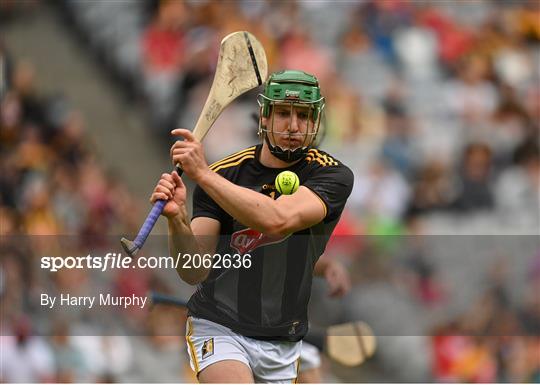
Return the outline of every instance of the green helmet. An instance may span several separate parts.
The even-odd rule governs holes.
[[[270,75],[268,80],[265,85],[263,96],[263,116],[268,117],[270,109],[271,102],[288,100],[296,102],[307,103],[311,104],[315,107],[314,112],[316,120],[324,105],[324,98],[321,97],[319,85],[318,81],[316,77],[303,71],[291,70],[285,70]]]
[[[325,104],[324,99],[321,95],[318,79],[314,76],[305,72],[296,70],[285,70],[271,74],[266,83],[263,94],[259,95],[258,101],[261,109],[260,113],[261,117],[259,127],[259,133],[264,134],[271,151],[275,156],[285,161],[291,161],[296,160],[304,155],[315,141],[319,128],[321,116]],[[289,149],[282,149],[278,146],[272,145],[268,139],[268,133],[272,131],[262,124],[262,118],[269,118],[272,110],[272,106],[277,103],[287,103],[309,107],[309,117],[313,123],[314,131],[306,135],[306,140],[304,144],[301,148],[293,150]]]

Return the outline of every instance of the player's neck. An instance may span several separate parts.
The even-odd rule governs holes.
[[[290,162],[286,162],[279,159],[274,156],[270,151],[267,144],[263,142],[263,144],[260,154],[259,162],[263,165],[270,168],[286,168],[298,162],[299,161]]]

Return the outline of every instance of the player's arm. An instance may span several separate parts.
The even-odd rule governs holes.
[[[313,275],[324,278],[328,284],[329,288],[329,295],[333,297],[340,297],[348,293],[351,287],[351,282],[349,274],[343,265],[338,261],[322,256],[317,262],[314,268]]]
[[[276,200],[254,191],[234,184],[217,174],[211,171],[206,163],[201,145],[193,136],[189,130],[177,129],[171,133],[185,137],[184,142],[177,142],[171,149],[171,156],[174,163],[180,163],[185,172],[227,213],[246,226],[266,234],[277,235],[286,235],[309,227],[322,221],[326,214],[326,207],[316,194],[306,187],[301,186],[295,194],[283,196]]]
[[[301,186],[294,195],[283,195],[276,200],[252,190],[235,185],[219,175],[210,171],[197,182],[214,201],[233,217],[246,226],[266,234],[284,236],[309,227],[322,221],[325,216],[325,207],[321,200],[308,188]]]
[[[169,219],[168,224],[169,254],[175,258],[180,254],[187,256],[184,258],[180,257],[180,264],[176,267],[178,275],[187,283],[193,285],[197,284],[205,280],[210,272],[210,268],[205,268],[203,263],[196,267],[194,264],[184,267],[184,262],[188,261],[187,255],[192,255],[199,254],[203,258],[210,258],[215,253],[220,227],[220,222],[212,218],[200,217],[196,217],[189,226],[182,218],[175,218]]]
[[[205,254],[213,254],[215,250],[220,230],[220,222],[212,218],[200,217],[194,219],[190,222],[188,216],[186,206],[186,188],[178,174],[174,172],[171,174],[163,174],[152,194],[150,200],[152,204],[159,199],[168,200],[162,214],[168,219],[168,228],[169,254],[175,258],[180,253],[184,255],[191,255],[198,254],[202,256]],[[177,267],[177,272],[182,279],[189,284],[196,284],[205,280],[209,273],[210,269],[202,266],[198,267],[190,266],[187,268],[183,268],[184,264],[180,263]],[[183,262],[182,257],[179,261]]]
[[[320,257],[315,266],[313,271],[313,275],[319,277],[324,277],[325,272],[329,265],[331,261],[327,258]]]

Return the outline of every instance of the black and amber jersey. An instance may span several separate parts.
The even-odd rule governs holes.
[[[326,211],[324,221],[282,239],[270,238],[239,223],[212,200],[201,187],[196,186],[193,202],[193,217],[207,217],[217,219],[221,224],[221,235],[216,252],[221,255],[251,254],[251,266],[247,268],[212,269],[207,279],[200,284],[188,304],[190,314],[221,324],[243,335],[259,339],[298,341],[307,333],[307,308],[311,291],[313,269],[340,217],[353,185],[353,175],[349,168],[323,151],[312,148],[301,161],[284,169],[268,168],[258,161],[262,145],[258,145],[242,150],[215,163],[209,167],[231,182],[277,199],[279,195],[274,186],[274,180],[279,173],[285,170],[293,171],[298,175],[301,185],[311,189],[321,201]]]

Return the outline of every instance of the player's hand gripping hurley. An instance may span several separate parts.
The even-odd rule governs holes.
[[[254,88],[263,84],[267,76],[267,64],[265,51],[260,42],[251,34],[244,31],[230,33],[222,40],[214,79],[208,96],[200,116],[193,130],[193,136],[201,142],[224,108],[240,95]],[[130,256],[134,256],[142,247],[160,215],[167,202],[166,200],[157,200],[152,208],[140,230],[136,238],[132,241],[125,238],[120,239],[124,249]],[[176,165],[176,171],[182,176],[182,171],[179,165]]]

